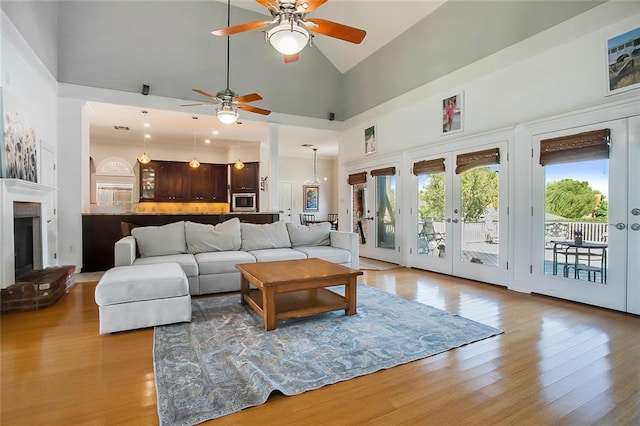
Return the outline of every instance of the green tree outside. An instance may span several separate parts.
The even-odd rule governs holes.
[[[599,192],[591,188],[588,181],[579,181],[571,179],[562,179],[562,180],[546,184],[545,199],[545,211],[565,218],[577,220],[587,217],[592,217],[607,221],[608,211],[608,203],[603,195]]]
[[[478,222],[486,212],[488,207],[493,206],[497,211],[499,190],[498,183],[498,174],[489,167],[479,167],[461,173],[462,197],[464,217],[465,222]],[[430,217],[438,220],[444,218],[445,208],[444,193],[445,195],[444,173],[427,175],[427,183],[419,189],[419,207],[418,212],[421,217]]]

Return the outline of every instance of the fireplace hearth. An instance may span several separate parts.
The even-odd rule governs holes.
[[[7,288],[0,290],[0,311],[2,314],[14,312],[19,312],[36,310],[48,307],[55,303],[72,288],[75,283],[74,277],[75,265],[67,265],[65,266],[53,267],[42,269],[28,273]]]

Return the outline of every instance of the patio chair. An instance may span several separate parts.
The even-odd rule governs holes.
[[[445,238],[445,234],[435,231],[432,218],[428,218],[423,221],[422,228],[418,235],[418,252],[421,253],[428,254],[435,249],[443,250]]]

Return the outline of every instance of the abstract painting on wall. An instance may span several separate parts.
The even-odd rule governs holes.
[[[1,146],[1,177],[12,179],[19,179],[38,183],[39,144],[32,121],[28,119],[24,108],[20,108],[20,103],[11,100],[6,91],[1,93],[3,122]]]

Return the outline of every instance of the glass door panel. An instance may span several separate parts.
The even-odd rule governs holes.
[[[144,165],[140,163],[140,199],[151,200],[155,199],[156,167],[155,163],[149,163]]]
[[[446,238],[445,211],[445,172],[437,172],[439,173],[423,174],[416,176],[418,193],[418,200],[417,209],[418,215],[416,248],[418,255],[422,256],[441,257],[445,256],[447,243]]]
[[[393,176],[375,176],[376,194],[376,215],[375,219],[376,225],[376,248],[395,250],[396,200],[396,178],[394,174]]]
[[[544,185],[545,207],[544,234],[545,241],[543,266],[544,274],[559,276],[571,279],[606,282],[607,270],[608,207],[609,159],[583,161],[544,165]]]
[[[369,239],[368,237],[370,212],[368,208],[368,204],[367,200],[368,194],[367,183],[360,183],[362,184],[351,185],[352,197],[352,231],[358,234],[360,245],[360,256],[370,257],[367,243]]]
[[[460,261],[493,266],[498,266],[499,245],[499,196],[500,192],[499,185],[498,164],[484,167],[478,167],[462,172],[459,176],[461,184],[461,202],[462,210],[460,214],[461,240],[459,255]]]

